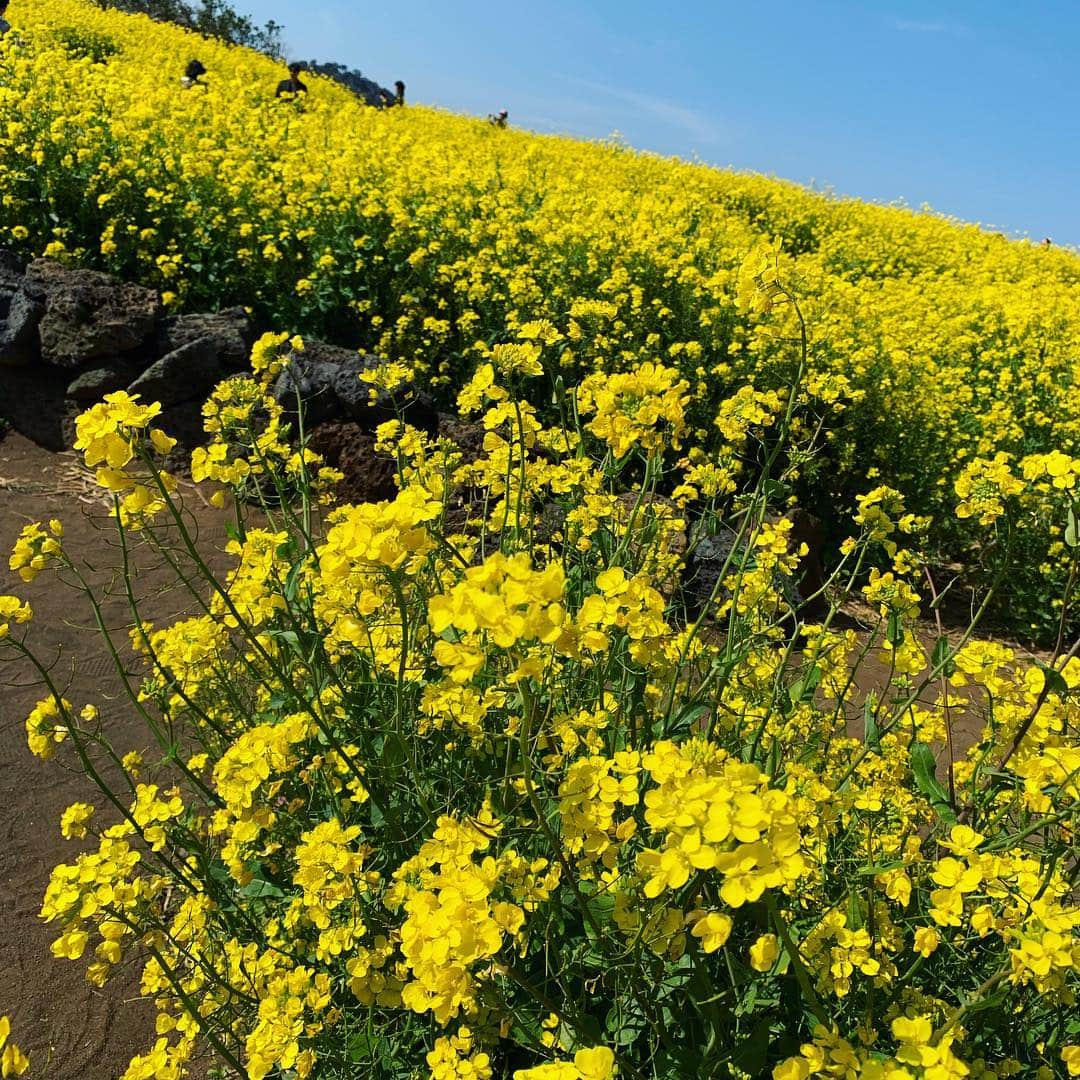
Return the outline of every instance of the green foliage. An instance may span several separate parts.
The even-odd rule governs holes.
[[[282,55],[282,26],[271,20],[260,26],[251,17],[238,13],[227,0],[200,0],[197,5],[186,0],[93,0],[99,7],[115,9],[130,14],[144,14],[156,20],[171,22],[209,37],[214,37],[229,43],[254,49],[275,58]]]
[[[74,59],[86,58],[97,64],[105,63],[109,58],[118,54],[121,50],[121,46],[107,35],[85,28],[71,26],[59,28],[51,32],[52,39],[61,45],[70,57]]]

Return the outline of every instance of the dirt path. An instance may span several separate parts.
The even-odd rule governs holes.
[[[41,696],[28,665],[0,662],[0,905],[5,915],[0,941],[0,1015],[11,1014],[13,1036],[32,1059],[30,1076],[44,1080],[117,1080],[132,1056],[153,1044],[152,1010],[138,998],[138,971],[127,968],[102,991],[85,981],[85,962],[56,961],[49,952],[56,932],[37,917],[52,866],[76,857],[81,845],[61,838],[58,822],[62,811],[74,801],[95,801],[89,782],[66,766],[62,755],[46,763],[32,756],[26,745],[24,719]],[[15,592],[29,600],[36,612],[29,639],[40,658],[52,660],[54,677],[76,708],[89,701],[98,705],[112,743],[123,751],[146,748],[146,739],[86,607],[74,592],[46,576],[25,587],[6,570],[7,557],[22,526],[31,521],[60,518],[65,524],[65,547],[81,562],[104,595],[103,610],[107,624],[120,629],[131,624],[130,614],[111,569],[118,564],[116,538],[103,503],[94,500],[92,485],[83,484],[75,458],[46,452],[17,434],[0,440],[0,592]],[[145,614],[158,623],[190,610],[190,597],[169,589],[171,574],[144,556],[135,561],[139,597],[152,597]],[[223,547],[225,534],[222,516],[194,498],[189,501],[204,540],[212,547]]]

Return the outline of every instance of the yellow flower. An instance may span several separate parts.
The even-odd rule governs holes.
[[[776,936],[772,934],[765,934],[758,937],[749,951],[751,967],[760,972],[766,972],[771,969],[779,953],[779,944]]]
[[[810,1074],[810,1066],[804,1058],[790,1058],[775,1067],[772,1073],[773,1080],[805,1080]]]
[[[81,803],[75,803],[68,807],[64,812],[61,818],[61,833],[67,839],[81,839],[86,837],[89,823],[95,812],[95,808],[89,804]]]
[[[920,927],[915,931],[914,946],[915,950],[923,956],[928,957],[938,948],[941,939],[937,931],[931,927]]]
[[[970,462],[961,472],[954,484],[955,491],[961,500],[955,511],[958,518],[976,517],[980,525],[989,525],[1004,513],[1006,501],[1023,491],[1024,484],[1013,475],[1009,466],[1010,455],[1000,451],[991,459],[979,457]]]
[[[577,1052],[574,1057],[574,1064],[578,1071],[582,1080],[608,1080],[615,1075],[615,1059],[614,1054],[608,1047],[597,1047],[590,1049],[584,1049]]]
[[[10,634],[10,628],[12,624],[24,624],[32,619],[32,610],[29,604],[22,601],[17,597],[9,595],[0,595],[0,641]]]
[[[18,573],[22,580],[29,583],[48,565],[50,560],[62,555],[60,539],[62,532],[59,522],[50,522],[51,537],[39,523],[32,523],[23,527],[9,560],[9,568]]]
[[[1067,1068],[1069,1076],[1080,1076],[1080,1045],[1070,1045],[1063,1048],[1061,1052],[1061,1059]]]
[[[685,409],[689,399],[689,383],[678,378],[678,372],[662,365],[645,361],[631,373],[589,376],[578,389],[578,406],[582,415],[595,417],[585,426],[607,444],[616,458],[621,458],[637,446],[653,455],[667,446],[678,447],[686,430]]]
[[[0,1016],[0,1076],[5,1078],[24,1075],[29,1067],[29,1059],[10,1038],[11,1027],[10,1020],[7,1016]]]
[[[705,914],[694,922],[692,932],[693,936],[700,939],[703,951],[707,953],[715,952],[726,943],[730,935],[733,924],[732,919],[724,914],[713,912]]]

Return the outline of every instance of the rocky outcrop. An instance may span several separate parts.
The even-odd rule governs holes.
[[[220,379],[222,372],[214,342],[209,338],[197,338],[166,354],[151,365],[128,386],[129,393],[141,395],[143,401],[158,401],[164,406],[179,404],[186,401],[205,398]]]
[[[394,499],[399,491],[395,482],[397,464],[389,455],[376,451],[374,437],[354,422],[333,421],[316,427],[311,433],[308,442],[309,448],[320,454],[328,465],[340,470],[344,475],[338,485],[336,494],[339,502],[355,504]]]
[[[461,453],[463,462],[467,464],[474,464],[484,453],[483,447],[486,431],[482,423],[475,420],[468,420],[451,413],[439,413],[437,419],[437,435],[453,443]]]
[[[120,283],[107,275],[96,271],[69,268],[50,260],[38,259],[27,268],[21,291],[45,309],[37,326],[41,360],[62,367],[77,369],[94,359],[140,353],[153,341],[162,309],[158,293],[138,285]]]
[[[208,394],[221,379],[247,369],[255,329],[243,308],[168,317],[152,290],[119,282],[104,273],[68,267],[45,259],[26,266],[0,250],[0,418],[39,444],[56,451],[71,448],[77,415],[112,391],[124,390],[163,405],[159,423],[187,451],[204,440],[201,411]],[[402,415],[412,424],[434,434],[440,424],[431,396],[409,388],[393,394],[372,388],[359,377],[381,361],[310,338],[302,352],[293,353],[273,392],[292,419],[300,409],[314,448],[345,474],[338,495],[354,503],[395,497],[395,460],[375,450],[373,433],[380,422]]]
[[[720,582],[726,567],[728,572],[737,570],[738,566],[733,554],[736,544],[736,535],[728,530],[717,535],[702,537],[691,549],[684,566],[683,593],[689,617],[695,619],[702,614],[710,600],[725,599]]]
[[[334,346],[312,339],[306,340],[303,352],[290,354],[290,361],[278,378],[273,390],[275,399],[290,416],[302,409],[307,428],[332,421],[352,421],[371,433],[382,422],[402,416],[407,422],[430,433],[437,431],[438,416],[433,399],[426,392],[409,389],[393,393],[375,389],[361,379],[361,375],[383,363],[379,358]]]
[[[0,252],[0,366],[15,366],[30,362],[36,355],[38,338],[37,329],[45,310],[43,304],[24,289],[24,267],[14,257],[5,252]]]
[[[33,358],[38,326],[44,314],[44,306],[20,290],[11,292],[0,292],[0,364],[12,366],[28,362]]]
[[[689,616],[696,619],[705,609],[710,599],[722,601],[730,598],[720,579],[738,571],[743,562],[753,557],[737,546],[738,535],[728,529],[716,535],[703,537],[690,550],[683,571],[683,595]],[[824,617],[828,609],[828,603],[823,593],[825,578],[822,562],[824,535],[820,521],[812,514],[800,508],[796,508],[784,515],[793,524],[789,536],[789,550],[800,553],[804,544],[807,552],[799,554],[794,573],[788,581],[788,600],[803,620],[816,621]],[[770,514],[768,520],[775,522],[777,517]]]
[[[117,361],[112,364],[88,369],[78,374],[66,387],[66,396],[74,401],[87,406],[100,401],[106,394],[127,388],[139,374],[138,366]]]
[[[124,389],[163,403],[162,425],[188,449],[202,441],[201,406],[212,387],[228,373],[246,368],[255,330],[243,309],[235,308],[216,313],[166,316],[156,293],[140,286],[122,283],[103,273],[69,267],[44,258],[25,266],[7,252],[0,251],[0,416],[20,432],[52,451],[70,447],[74,416],[110,392]]]
[[[212,345],[219,365],[226,371],[244,371],[248,369],[251,348],[255,339],[254,327],[244,308],[235,307],[211,314],[186,314],[164,319],[158,328],[158,350],[160,355],[165,355],[199,340],[209,341]]]

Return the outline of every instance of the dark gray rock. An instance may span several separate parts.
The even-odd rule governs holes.
[[[804,543],[808,552],[798,555],[794,575],[783,580],[787,599],[802,620],[819,621],[828,611],[828,603],[822,592],[825,580],[822,563],[823,531],[819,520],[812,514],[800,508],[794,508],[785,515],[792,523],[789,539],[789,550],[798,553]],[[682,587],[688,613],[692,619],[701,614],[716,588],[715,600],[723,601],[728,598],[727,590],[716,586],[722,577],[735,573],[753,555],[735,549],[736,534],[728,529],[717,535],[702,538],[690,551],[685,561]],[[770,513],[765,518],[773,525],[780,519],[780,515]]]
[[[37,325],[44,312],[43,305],[25,292],[24,287],[25,269],[23,263],[11,252],[0,249],[0,365],[14,366],[29,363],[38,357]]]
[[[358,375],[360,370],[360,357],[356,352],[338,348],[313,339],[306,340],[303,353],[291,353],[289,362],[278,377],[273,389],[273,397],[289,416],[296,416],[299,404],[303,407],[305,423],[309,428],[335,420],[348,418],[337,398],[334,386],[341,373],[352,370]]]
[[[289,363],[278,378],[273,390],[275,399],[289,415],[296,416],[298,395],[303,406],[306,425],[310,427],[335,420],[353,420],[364,430],[373,431],[382,422],[402,415],[411,424],[433,434],[437,429],[438,419],[433,398],[427,393],[406,387],[400,394],[377,390],[372,401],[372,387],[359,379],[362,372],[371,370],[381,363],[379,358],[310,339],[305,341],[304,352],[291,354]]]
[[[437,417],[437,434],[453,443],[461,453],[463,462],[467,464],[474,464],[484,453],[483,447],[486,431],[481,422],[463,419],[455,414],[440,412]]]
[[[99,402],[106,394],[126,388],[139,373],[138,368],[122,362],[90,369],[80,373],[67,387],[66,396],[80,403],[91,404]]]
[[[735,547],[736,534],[726,530],[718,535],[702,537],[693,547],[686,558],[683,585],[683,592],[689,617],[696,619],[704,610],[712,596],[714,602],[726,598],[726,593],[718,584],[725,573],[725,565],[731,560],[727,570],[729,574],[738,569],[738,554],[731,556]]]
[[[204,398],[222,375],[215,346],[211,339],[203,338],[191,342],[167,354],[155,362],[128,386],[128,392],[140,394],[144,402],[157,401],[166,406]]]
[[[248,369],[251,349],[256,336],[252,322],[243,307],[235,307],[215,313],[178,315],[164,320],[158,330],[158,349],[161,354],[167,354],[200,339],[209,339],[215,348],[219,364],[227,371],[242,371]]]
[[[45,306],[22,290],[20,282],[10,289],[6,280],[0,279],[0,365],[26,365],[39,357],[38,326],[45,312]]]
[[[71,372],[47,364],[35,363],[31,365],[0,367],[0,413],[17,432],[46,449],[56,452],[71,448],[71,443],[66,436],[69,431],[73,433],[73,424],[66,425],[69,414],[82,409],[66,400],[66,388],[71,376]]]
[[[320,454],[328,465],[341,471],[344,475],[337,487],[336,495],[339,503],[359,504],[393,499],[399,493],[396,482],[397,464],[393,457],[375,450],[375,438],[353,421],[335,422],[315,426],[308,440],[309,448]]]
[[[177,441],[177,446],[170,456],[170,460],[174,460],[186,468],[185,459],[192,449],[206,443],[208,439],[203,427],[202,400],[193,400],[165,406],[155,421],[155,425]]]
[[[0,249],[0,288],[9,287],[13,289],[19,287],[25,274],[25,263],[13,253],[5,249]]]
[[[813,514],[801,508],[794,508],[788,515],[792,523],[790,537],[792,549],[798,551],[804,543],[807,548],[806,554],[800,556],[796,572],[793,593],[795,605],[804,619],[811,621],[819,621],[827,615],[829,604],[823,592],[826,579],[823,564],[825,538],[821,521]]]
[[[391,397],[361,380],[360,373],[375,366],[368,362],[374,358],[360,357],[358,363],[350,362],[336,369],[331,377],[331,388],[343,414],[361,424],[377,410],[380,414],[377,423],[394,416]]]
[[[162,308],[157,292],[137,285],[120,283],[109,276],[95,271],[69,268],[50,260],[38,259],[27,267],[24,290],[33,300],[44,305],[44,314],[38,326],[42,359],[60,366],[76,369],[97,358],[136,352],[153,343]]]

